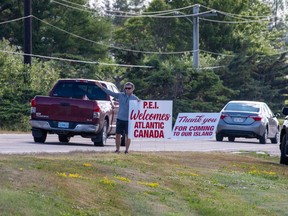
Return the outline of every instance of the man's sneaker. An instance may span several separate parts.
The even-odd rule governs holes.
[[[120,153],[120,151],[118,150],[116,150],[115,153]]]
[[[128,151],[126,149],[125,154],[128,154]]]

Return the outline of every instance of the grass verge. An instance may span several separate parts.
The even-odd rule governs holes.
[[[193,152],[169,153],[165,152],[149,153],[132,152],[131,154],[89,153],[74,152],[67,154],[43,154],[1,155],[0,160],[0,209],[1,215],[30,215],[56,215],[64,216],[77,215],[81,216],[96,215],[161,215],[166,216],[185,215],[226,216],[260,215],[264,216],[287,215],[288,185],[288,171],[287,166],[279,165],[279,158],[266,155],[258,155],[254,153],[233,154],[229,153],[197,153]]]

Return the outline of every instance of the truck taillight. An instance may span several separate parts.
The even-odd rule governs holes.
[[[97,104],[93,109],[93,118],[100,118],[100,111],[101,111],[99,106]]]
[[[36,101],[34,97],[31,101],[31,113],[36,113]]]

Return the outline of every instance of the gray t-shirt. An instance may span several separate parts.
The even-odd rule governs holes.
[[[125,121],[128,121],[129,117],[129,101],[132,100],[139,100],[139,98],[135,95],[134,94],[130,95],[130,96],[123,92],[116,93],[105,88],[102,88],[103,91],[112,96],[118,99],[119,99],[119,108],[118,115],[117,119]]]

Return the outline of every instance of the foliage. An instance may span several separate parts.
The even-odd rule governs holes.
[[[267,56],[253,55],[248,57],[241,55],[237,56],[232,60],[227,68],[219,70],[217,73],[225,86],[229,88],[233,88],[238,93],[234,95],[231,99],[255,100],[267,102],[272,109],[279,112],[284,105],[285,100],[287,100],[287,82],[288,66],[286,60],[286,52],[281,55],[273,55]]]
[[[145,60],[146,64],[155,66],[154,68],[149,70],[138,69],[132,71],[127,75],[127,79],[131,80],[135,80],[136,90],[137,95],[142,99],[157,100],[173,100],[174,104],[173,112],[175,117],[180,112],[218,112],[234,93],[232,90],[223,86],[222,82],[214,72],[210,70],[201,70],[197,71],[191,68],[192,61],[189,55],[185,55],[180,58],[175,57],[159,62],[156,56],[149,58],[148,56]],[[209,56],[203,56],[203,64],[205,58],[208,62],[210,61]]]
[[[37,92],[34,91],[30,89],[25,88],[21,87],[23,88],[16,93],[14,93],[10,91],[5,91],[0,101],[0,128],[5,130],[20,131],[28,131],[29,129],[28,121],[28,117],[30,113],[30,101],[34,96]]]
[[[9,24],[2,24],[0,28],[0,37],[1,41],[4,38],[8,39],[12,44],[17,45],[23,45],[23,23],[20,21],[16,21],[18,22],[13,22]],[[0,23],[10,20],[18,19],[18,18],[23,16],[23,1],[15,0],[1,0],[1,4],[0,11],[1,14],[0,19]]]
[[[110,38],[111,24],[108,19],[102,18],[88,10],[86,11],[73,9],[71,3],[66,7],[49,0],[32,0],[32,9],[33,19],[32,28],[33,40],[32,49],[34,54],[50,56],[63,56],[67,53],[88,58],[101,58],[106,57],[107,51],[107,46],[100,45]],[[1,25],[0,38],[5,38],[10,40],[14,45],[21,46],[23,45],[23,39],[22,35],[23,29],[23,22],[13,22],[13,25]],[[0,18],[0,22],[15,19],[23,16],[24,6],[24,2],[15,0],[11,1],[4,0],[2,9],[2,13],[6,15]],[[87,3],[87,0],[75,0],[74,2],[79,5]],[[86,38],[88,40],[83,40],[82,38]]]
[[[126,14],[123,12],[131,12],[131,13],[140,11],[144,8],[144,4],[145,0],[116,0],[112,2],[112,8],[110,8],[110,1],[106,1],[105,4],[105,8],[107,13],[108,13],[112,10],[113,11],[112,16],[116,13],[115,12],[119,11],[120,12],[115,14],[117,15],[121,15]],[[125,22],[126,18],[124,17],[118,16],[116,16],[112,18],[113,20],[113,24],[116,26],[123,26]]]
[[[0,53],[0,86],[1,84],[0,93],[0,127],[2,128],[16,130],[28,130],[28,120],[30,108],[30,100],[37,94],[47,95],[53,84],[59,77],[59,69],[53,65],[53,62],[43,62],[35,60],[31,67],[23,64],[22,56],[18,55],[12,55],[9,53]],[[5,40],[0,43],[0,49],[4,49],[8,52],[16,52],[16,46],[10,46],[8,41]]]
[[[200,3],[200,13],[210,8],[220,9],[217,17],[207,17],[207,19],[219,20],[228,23],[214,22],[205,22],[200,19],[200,49],[208,50],[214,52],[222,52],[230,55],[215,58],[216,55],[208,56],[200,55],[200,64],[203,68],[215,65],[220,65],[220,69],[209,70],[203,69],[197,73],[190,67],[185,66],[185,60],[182,56],[160,55],[150,56],[145,51],[150,50],[163,52],[185,50],[191,50],[191,36],[192,29],[191,25],[192,21],[187,18],[133,18],[127,20],[123,28],[118,28],[114,38],[120,44],[124,44],[131,49],[144,51],[140,53],[129,51],[115,51],[116,60],[126,63],[143,64],[155,66],[155,68],[150,70],[135,69],[127,70],[127,79],[133,80],[141,90],[137,92],[142,98],[157,99],[172,99],[175,105],[174,109],[176,113],[182,110],[193,112],[198,111],[217,111],[229,100],[235,99],[260,100],[266,101],[272,107],[277,109],[283,105],[285,98],[287,82],[285,77],[288,75],[286,58],[281,54],[276,54],[283,45],[278,39],[283,35],[282,31],[271,31],[268,27],[268,22],[253,22],[253,19],[259,19],[264,16],[268,16],[271,11],[269,6],[257,0],[251,1],[246,0],[232,1],[228,0],[222,1],[200,1],[195,2],[187,1],[175,1],[153,0],[145,12],[161,11],[187,7],[193,3]],[[223,12],[228,11],[232,14],[238,14],[239,18],[235,20],[235,16],[227,16]],[[191,14],[191,9],[181,10],[181,14]],[[180,89],[178,85],[179,79],[184,87]],[[228,25],[229,21],[238,21],[238,23]],[[175,64],[175,58],[180,60]],[[185,59],[189,59],[189,52]],[[174,15],[168,12],[169,16]]]
[[[265,16],[269,16],[271,12],[269,6],[257,0],[234,0],[216,1],[202,0],[192,1],[188,0],[178,1],[171,1],[167,0],[166,2],[173,8],[182,8],[189,5],[200,4],[200,13],[213,9],[217,11],[217,16],[207,17],[200,17],[199,34],[201,35],[200,40],[200,49],[212,52],[220,52],[227,51],[240,52],[243,48],[243,44],[252,43],[258,37],[262,37],[261,35],[267,34],[267,23],[256,22],[252,23],[247,21],[255,19],[255,20],[263,18]],[[191,14],[194,8],[189,8],[181,11],[185,14]],[[185,41],[189,40],[186,35],[190,35],[192,29],[190,26],[186,31],[185,36]],[[221,22],[212,22],[208,20],[213,20]],[[233,24],[233,22],[239,22],[239,24]],[[263,47],[260,43],[260,41],[258,41],[262,48]]]

